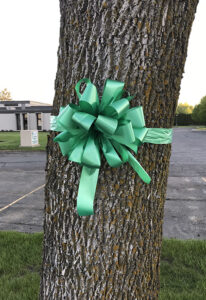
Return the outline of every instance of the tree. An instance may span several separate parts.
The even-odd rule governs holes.
[[[63,157],[57,144],[53,142],[54,132],[48,136],[45,199],[44,244],[40,299],[77,299],[81,300],[102,299],[157,299],[159,290],[159,270],[163,215],[171,145],[162,145],[144,144],[139,151],[137,158],[152,178],[150,185],[144,184],[127,163],[119,168],[111,168],[105,163],[101,166],[95,200],[95,212],[94,216],[78,217],[76,210],[76,200],[81,167]],[[198,0],[156,1],[112,1],[60,0],[61,22],[58,56],[58,67],[55,85],[55,93],[53,113],[57,115],[61,106],[66,106],[69,102],[77,103],[74,91],[75,84],[82,78],[89,77],[100,91],[103,87],[104,81],[108,78],[125,82],[126,88],[133,95],[137,95],[131,102],[131,106],[143,105],[147,127],[160,127],[171,128],[174,122],[174,118],[186,56],[189,36]]]
[[[7,101],[12,100],[10,92],[5,88],[5,89],[0,92],[0,100],[3,101]]]
[[[200,104],[196,105],[195,106],[192,113],[192,120],[196,122],[197,123],[201,122],[200,121],[200,114],[199,116],[200,112]]]
[[[192,119],[196,122],[204,124],[206,124],[206,96],[205,96],[201,99],[200,103],[195,106],[192,114]]]
[[[178,114],[191,114],[193,110],[193,106],[192,106],[185,102],[186,103],[182,103],[178,104],[178,106],[176,112]]]
[[[205,124],[206,124],[206,96],[202,98],[200,102],[200,110],[199,108],[200,112],[199,111],[200,122],[201,122]]]

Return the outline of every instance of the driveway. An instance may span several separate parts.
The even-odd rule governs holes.
[[[183,239],[206,239],[206,136],[206,131],[194,131],[190,128],[176,128],[174,132],[172,151],[165,209],[163,232],[163,237]],[[25,232],[38,232],[42,231],[44,197],[43,193],[44,177],[44,172],[46,157],[45,152],[0,152],[0,230],[15,230]]]

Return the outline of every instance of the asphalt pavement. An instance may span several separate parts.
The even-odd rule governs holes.
[[[163,236],[168,238],[189,239],[206,239],[206,131],[193,131],[192,128],[176,128],[174,131],[167,192],[163,230]],[[20,152],[0,151],[0,230],[14,230],[22,232],[41,232],[43,223],[44,192],[43,187],[45,180],[45,172],[46,152]]]
[[[189,239],[206,239],[206,131],[197,131],[190,128],[178,128],[174,130],[172,146],[172,153],[170,163],[170,167],[165,207],[163,231],[163,236],[168,238]]]
[[[45,172],[46,152],[32,152],[0,151],[0,230],[14,230],[22,232],[42,232],[43,218],[44,194],[43,187],[36,191],[28,195],[27,194],[42,186],[45,181]],[[17,202],[13,204],[14,201],[18,201]]]

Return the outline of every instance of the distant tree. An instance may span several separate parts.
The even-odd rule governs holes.
[[[206,124],[206,96],[204,96],[201,100],[199,104],[195,106],[193,111],[192,114],[192,119],[196,122],[198,122]]]
[[[206,96],[204,96],[201,100],[199,106],[200,104],[200,113],[199,111],[200,122],[204,123],[205,125],[206,123]]]
[[[5,89],[0,92],[0,100],[3,101],[8,101],[12,100],[10,92],[5,88]]]
[[[195,106],[192,113],[192,120],[196,122],[200,122],[199,117],[200,104],[196,105]]]
[[[186,103],[182,103],[178,104],[178,106],[176,112],[178,114],[191,114],[193,110],[193,106],[192,106],[185,102]]]

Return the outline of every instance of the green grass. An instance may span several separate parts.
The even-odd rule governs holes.
[[[42,234],[25,234],[13,232],[0,232],[0,300],[33,300],[38,299],[39,288],[40,280],[40,271],[42,248],[41,250],[42,240]]]
[[[205,125],[197,125],[199,126],[195,125],[176,125],[178,126],[174,125],[173,128],[192,128],[200,130],[206,130],[206,129]]]
[[[43,236],[41,233],[33,234],[25,234],[14,232],[0,232],[0,300],[34,300],[38,299],[40,280],[41,259],[42,249],[42,240]],[[161,264],[161,290],[159,300],[206,300],[206,241],[191,241],[169,240],[163,240]]]
[[[205,132],[206,128],[206,127],[196,127],[196,129],[200,130],[204,130]]]
[[[20,133],[18,132],[0,132],[0,150],[9,150],[28,151],[34,151],[45,150],[45,149],[47,142],[47,137],[48,133],[46,132],[39,132],[39,142],[40,146],[38,147],[19,147],[20,143]]]
[[[160,300],[202,300],[206,300],[206,241],[194,240],[187,241],[175,240],[164,240],[163,243],[161,261],[161,287]]]
[[[194,128],[197,126],[195,125],[174,125],[173,128]]]

